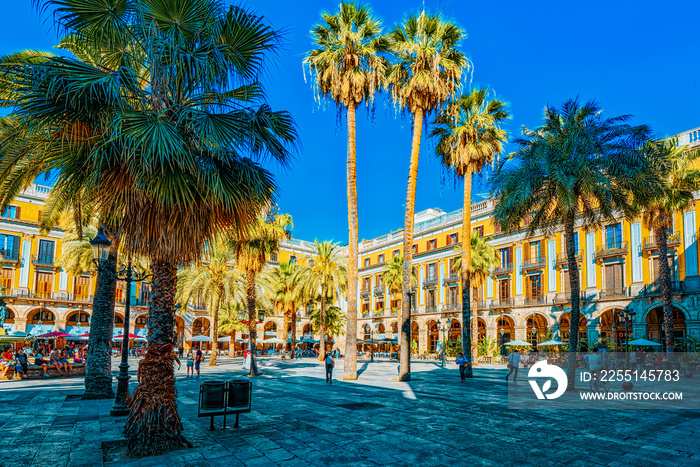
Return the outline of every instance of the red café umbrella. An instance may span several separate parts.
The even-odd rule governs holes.
[[[54,331],[49,333],[37,336],[39,338],[58,338],[73,337],[72,335],[57,331]]]
[[[77,337],[85,338],[89,337],[89,333],[85,333],[87,334],[80,335]]]
[[[131,333],[129,333],[129,339],[141,338],[142,337]],[[117,336],[116,336],[112,339],[114,340],[119,339],[123,339],[124,335],[122,334]]]

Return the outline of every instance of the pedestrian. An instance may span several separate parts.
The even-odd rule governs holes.
[[[464,352],[458,352],[458,355],[455,361],[459,368],[460,378],[461,378],[461,382],[465,382],[466,380],[466,370],[468,362],[466,358],[463,353]]]
[[[191,348],[190,348],[187,353],[186,359],[187,372],[186,377],[188,378],[192,376],[194,376],[194,354]]]
[[[15,371],[20,370],[23,374],[24,377],[27,377],[28,362],[27,355],[25,355],[22,348],[18,348],[16,355],[15,353],[15,358],[17,363]]]
[[[48,370],[48,364],[51,363],[47,360],[43,359],[42,348],[41,346],[37,351],[37,352],[34,356],[34,364],[38,366],[41,366],[44,372],[43,377],[47,378],[49,377]]]
[[[183,346],[181,345],[180,344],[178,351],[179,349],[179,358],[181,359],[183,358],[184,350]]]
[[[196,350],[194,365],[197,374],[196,378],[198,379],[200,376],[200,366],[203,356],[202,352],[199,347],[197,345]]]
[[[325,358],[326,380],[328,384],[332,384],[332,371],[334,367],[335,360],[333,357],[332,353],[326,353]]]
[[[301,359],[302,353],[300,348],[298,347],[297,346],[296,353],[296,357],[297,359]]]
[[[511,373],[514,373],[514,377],[513,381],[514,383],[517,379],[518,370],[521,358],[517,351],[513,351],[512,353],[508,355],[508,365],[509,371],[506,377],[507,382]]]
[[[251,354],[250,350],[246,350],[244,353],[244,357],[243,366],[244,371],[250,371],[251,363]]]

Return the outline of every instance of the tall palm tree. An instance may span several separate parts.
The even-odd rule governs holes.
[[[699,150],[689,150],[685,147],[676,145],[677,141],[673,139],[656,141],[652,140],[646,144],[653,166],[648,176],[663,183],[651,199],[641,202],[643,210],[643,220],[646,226],[654,232],[655,242],[659,249],[659,264],[661,288],[661,296],[663,307],[663,324],[667,352],[674,352],[674,330],[671,283],[672,278],[668,260],[668,237],[673,228],[673,217],[677,214],[689,209],[694,205],[693,192],[700,189],[700,171],[696,167],[700,154]]]
[[[239,272],[234,268],[234,251],[224,237],[218,237],[204,249],[204,253],[200,266],[192,265],[188,268],[179,270],[177,274],[178,286],[176,301],[182,305],[185,312],[191,300],[201,299],[206,303],[207,309],[212,322],[212,341],[214,350],[211,354],[209,365],[216,366],[216,360],[218,345],[219,313],[223,306],[239,299],[244,288]]]
[[[413,135],[407,186],[403,235],[403,291],[401,316],[400,359],[399,381],[410,381],[410,277],[411,273],[415,201],[421,134],[424,119],[454,97],[460,84],[463,68],[468,64],[465,56],[457,50],[458,43],[466,36],[459,27],[438,15],[429,15],[424,10],[417,16],[410,16],[389,33],[390,47],[397,61],[391,67],[386,78],[394,102],[403,110],[407,110],[413,116]]]
[[[247,230],[241,234],[232,236],[230,240],[235,256],[238,267],[245,275],[246,291],[246,307],[248,312],[249,340],[249,348],[252,352],[249,375],[254,376],[259,375],[255,353],[256,345],[256,325],[258,317],[256,311],[256,299],[259,286],[257,279],[264,267],[270,254],[278,251],[280,242],[291,238],[292,219],[289,214],[274,215],[270,213],[259,217],[255,223],[251,224]]]
[[[403,257],[400,255],[396,255],[391,260],[386,263],[386,267],[382,277],[383,281],[387,286],[392,297],[397,297],[401,304],[401,293],[403,289]],[[415,265],[412,269],[411,280],[411,288],[414,288],[417,283],[416,272]],[[400,308],[403,305],[399,304]]]
[[[303,289],[300,285],[301,277],[301,269],[296,266],[296,264],[289,261],[285,261],[280,263],[278,267],[273,269],[267,273],[265,279],[270,284],[269,287],[272,292],[272,300],[277,311],[284,316],[285,320],[283,334],[284,348],[286,349],[288,334],[287,329],[289,324],[291,324],[291,359],[295,358],[294,352],[296,345],[296,331],[297,311],[304,302],[305,298]],[[285,359],[285,352],[282,352],[281,359]]]
[[[333,336],[337,336],[345,334],[346,322],[347,316],[338,306],[329,306],[325,311],[324,321],[323,325],[327,331],[328,339],[326,340],[331,341]],[[313,327],[317,328],[321,328],[320,315],[320,308],[316,308],[311,312],[310,316]]]
[[[502,151],[507,139],[507,133],[498,126],[511,116],[505,111],[505,104],[497,99],[487,101],[487,89],[474,89],[471,93],[462,95],[448,105],[445,111],[436,118],[431,136],[439,138],[436,148],[436,153],[442,164],[464,181],[461,239],[471,238],[471,198],[472,174],[479,174],[487,164],[491,164]],[[472,274],[471,267],[471,248],[464,248],[461,253],[462,257],[460,274],[462,283],[462,343],[464,355],[474,355],[476,350],[471,341],[471,302],[470,298]],[[466,377],[472,377],[471,358],[466,367]]]
[[[78,237],[78,233],[73,228],[64,235],[61,250],[61,255],[57,258],[56,263],[59,266],[66,272],[71,274],[77,276],[90,272],[94,269],[93,261],[94,257],[89,240],[93,238],[97,233],[97,229],[91,226],[87,226],[82,228],[82,238]]]
[[[515,141],[519,148],[505,160],[493,176],[493,197],[497,199],[494,215],[506,232],[517,232],[526,216],[531,214],[531,220],[526,232],[528,236],[539,234],[552,234],[564,224],[571,296],[571,323],[578,323],[580,318],[580,287],[573,227],[577,224],[586,229],[593,229],[606,219],[612,219],[615,211],[620,210],[630,218],[640,211],[632,203],[633,196],[644,198],[654,182],[644,175],[648,170],[648,163],[641,149],[650,132],[646,126],[632,126],[628,124],[630,116],[604,118],[598,104],[592,100],[582,105],[576,98],[565,102],[560,109],[548,106],[545,110],[543,125],[535,130],[524,129],[524,138]],[[575,358],[573,354],[568,360],[572,362],[567,369],[570,389],[574,388]],[[578,348],[578,333],[572,331],[569,338],[569,348],[572,353]]]
[[[470,239],[471,249],[469,256],[471,266],[469,276],[473,283],[468,284],[470,287],[481,288],[485,283],[491,271],[499,266],[500,262],[495,248],[487,242],[485,238],[481,237],[478,232],[473,232]],[[478,333],[478,305],[474,307],[474,324],[468,334],[471,336],[470,350],[471,350],[472,359],[476,360]],[[460,273],[463,271],[462,266],[462,262],[465,257],[465,254],[461,254],[453,260],[453,272]],[[457,246],[453,251],[457,252],[461,252],[461,246]],[[463,348],[464,353],[464,344],[462,344]],[[462,334],[465,334],[464,329]]]
[[[348,256],[348,324],[344,366],[344,380],[357,380],[357,348],[356,343],[357,323],[358,267],[358,248],[359,240],[356,177],[356,145],[355,122],[356,110],[364,101],[373,106],[374,95],[381,90],[384,75],[389,64],[381,55],[388,47],[388,41],[381,36],[381,20],[374,16],[370,8],[351,2],[342,2],[334,15],[322,13],[323,22],[315,26],[311,31],[315,49],[309,52],[304,61],[311,70],[314,84],[320,95],[335,102],[339,112],[346,109],[347,125],[347,188],[349,231]]]
[[[320,335],[320,347],[319,358],[321,359],[327,350],[325,316],[329,296],[339,297],[344,295],[347,289],[347,273],[346,260],[343,256],[339,246],[329,241],[321,241],[315,240],[313,255],[306,257],[306,262],[301,283],[307,294],[314,297],[320,292],[320,321],[319,325]]]
[[[285,165],[297,136],[290,114],[272,110],[265,102],[259,79],[266,55],[278,48],[280,35],[261,18],[241,8],[226,6],[216,0],[185,0],[177,2],[146,0],[95,5],[92,0],[36,0],[41,8],[53,8],[58,27],[82,45],[97,49],[94,60],[79,61],[69,56],[51,58],[38,63],[0,65],[0,73],[16,88],[13,117],[28,124],[33,133],[29,144],[8,146],[13,152],[6,157],[13,169],[3,172],[3,183],[18,184],[27,179],[25,166],[43,172],[59,169],[67,185],[95,192],[97,210],[108,226],[118,219],[125,254],[141,254],[151,259],[153,276],[147,354],[139,364],[140,383],[127,402],[131,412],[124,428],[130,456],[158,455],[182,446],[181,425],[175,400],[172,347],[177,265],[198,260],[204,247],[221,229],[243,231],[274,198],[275,185],[272,174],[259,165],[260,156],[268,156]]]

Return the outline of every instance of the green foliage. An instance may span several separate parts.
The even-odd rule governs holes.
[[[470,239],[471,251],[471,279],[478,284],[483,284],[493,269],[497,268],[500,263],[497,254],[496,248],[489,244],[485,238],[480,236],[478,232],[473,232]],[[461,255],[453,258],[453,272],[459,274],[461,270],[462,259]],[[461,252],[461,244],[453,249],[454,252]]]
[[[462,347],[461,336],[458,336],[457,339],[446,339],[445,346],[445,356],[455,357],[458,352],[462,351]]]
[[[342,312],[340,308],[336,306],[331,306],[326,309],[324,322],[327,328],[328,335],[344,335],[345,333],[346,318],[347,318],[346,314]],[[311,321],[314,329],[320,329],[320,309],[314,309],[310,315]]]
[[[497,339],[491,336],[487,335],[482,341],[477,344],[477,355],[480,357],[495,357],[500,355],[500,347]]]

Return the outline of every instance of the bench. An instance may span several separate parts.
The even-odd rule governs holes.
[[[41,366],[29,364],[27,369],[27,373],[23,378],[32,379],[42,379],[44,374]],[[72,363],[73,371],[72,376],[85,376],[85,363]],[[12,366],[3,379],[1,371],[0,373],[0,379],[11,380],[15,378],[15,365],[13,362]],[[48,372],[49,377],[62,377],[61,373],[52,366],[48,365]]]

